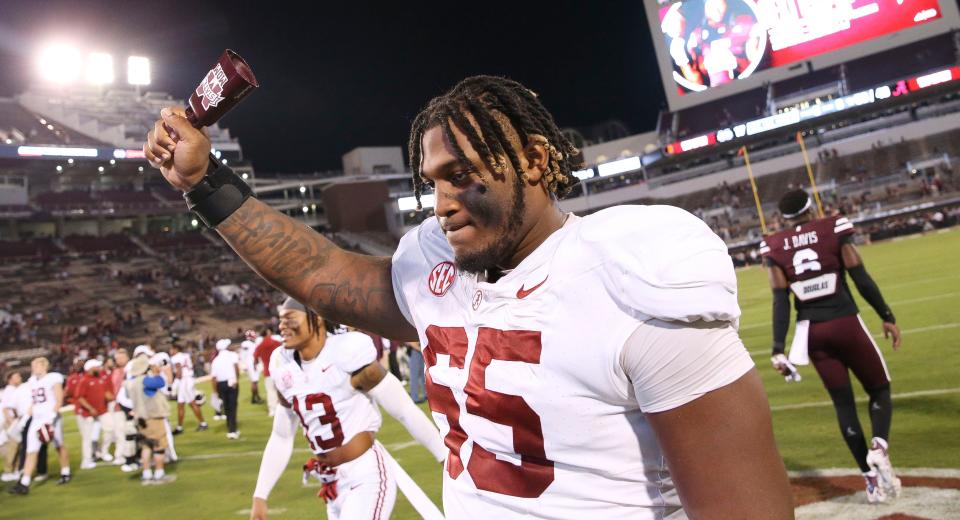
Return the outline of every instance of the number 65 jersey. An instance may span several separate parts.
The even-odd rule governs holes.
[[[806,320],[821,322],[858,313],[858,309],[847,285],[841,251],[842,245],[851,239],[854,233],[853,223],[843,216],[834,216],[811,220],[800,225],[789,227],[766,237],[760,245],[760,252],[767,262],[776,265],[782,269],[790,285],[794,298],[798,321]]]
[[[621,354],[628,339],[647,320],[735,322],[739,315],[733,266],[724,243],[703,222],[681,209],[665,206],[620,206],[580,218],[570,215],[564,226],[494,284],[456,268],[453,252],[436,220],[430,218],[403,238],[393,258],[393,285],[400,309],[418,331],[425,360],[429,405],[450,452],[444,467],[444,514],[450,519],[531,517],[565,519],[654,519],[679,508],[666,465],[645,413],[672,409],[739,378],[754,365],[737,338],[738,367],[705,358],[694,367],[672,364],[686,345],[657,345],[644,354],[644,372],[632,382],[622,367]]]
[[[361,432],[379,430],[382,420],[379,409],[369,396],[353,387],[351,383],[352,373],[377,360],[376,350],[369,336],[358,332],[349,332],[344,334],[328,336],[323,348],[315,359],[308,361],[300,361],[294,350],[280,347],[271,354],[269,369],[277,389],[299,418],[311,450],[318,454],[337,448]]]

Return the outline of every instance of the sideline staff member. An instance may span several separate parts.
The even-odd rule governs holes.
[[[218,352],[211,365],[211,375],[215,382],[214,390],[222,401],[228,428],[227,438],[233,440],[238,439],[240,433],[237,429],[237,421],[238,385],[240,369],[239,365],[240,359],[236,351],[239,346],[226,339],[220,339],[216,345]]]

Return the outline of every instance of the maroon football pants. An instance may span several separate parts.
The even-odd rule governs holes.
[[[827,390],[834,390],[851,384],[848,370],[852,372],[866,390],[873,390],[889,384],[890,380],[885,362],[879,349],[859,315],[851,315],[827,321],[811,323],[809,328],[808,345],[809,356]]]

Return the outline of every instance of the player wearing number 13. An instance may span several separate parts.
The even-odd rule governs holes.
[[[249,189],[230,169],[206,160],[210,142],[175,112],[165,110],[143,151],[170,183],[184,190],[192,209],[230,244],[260,275],[326,317],[386,337],[423,344],[428,400],[449,452],[444,469],[444,513],[449,518],[659,519],[682,506],[691,519],[792,518],[790,492],[785,470],[774,443],[769,409],[760,379],[737,334],[736,275],[724,244],[702,221],[679,209],[659,206],[616,207],[581,218],[562,212],[558,200],[573,189],[582,159],[535,93],[511,79],[476,75],[431,101],[413,122],[409,145],[414,192],[434,189],[436,215],[405,235],[392,259],[347,253],[319,234],[251,197]]]
[[[254,496],[251,519],[258,520],[266,517],[266,499],[292,455],[294,433],[299,422],[314,457],[309,463],[324,484],[320,494],[327,506],[327,518],[332,520],[361,518],[386,519],[390,517],[396,495],[396,485],[388,453],[374,438],[382,423],[377,403],[404,425],[414,438],[430,450],[438,461],[444,458],[446,451],[436,429],[405,392],[399,380],[384,370],[377,360],[377,352],[369,336],[358,332],[328,335],[333,326],[289,297],[280,308],[280,331],[285,344],[271,355],[269,369],[281,403],[274,416],[274,426],[265,450]]]
[[[786,376],[790,376],[794,365],[812,362],[833,400],[842,435],[864,475],[869,502],[880,502],[899,493],[899,480],[894,475],[887,454],[892,411],[889,374],[883,357],[861,318],[846,281],[848,273],[860,293],[881,317],[885,336],[892,336],[894,350],[900,347],[900,333],[893,314],[885,302],[876,284],[867,272],[853,243],[854,226],[845,216],[814,218],[811,198],[803,189],[785,193],[779,204],[780,213],[789,221],[786,228],[765,238],[759,249],[767,264],[774,295],[773,314],[773,366]],[[869,410],[873,437],[869,451],[858,418],[848,371],[852,371],[870,396]],[[790,319],[789,292],[793,292],[797,321],[789,359],[785,355],[785,341]]]

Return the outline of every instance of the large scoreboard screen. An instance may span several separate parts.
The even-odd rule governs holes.
[[[663,79],[669,98],[687,97],[755,76],[769,70],[790,65],[871,41],[883,40],[891,35],[923,26],[938,26],[932,32],[944,32],[941,1],[950,4],[953,0],[682,0],[674,3],[668,0],[648,7],[648,14],[657,17],[651,21],[656,46],[661,55],[661,71],[669,74]],[[956,19],[955,6],[948,6],[952,19]]]

